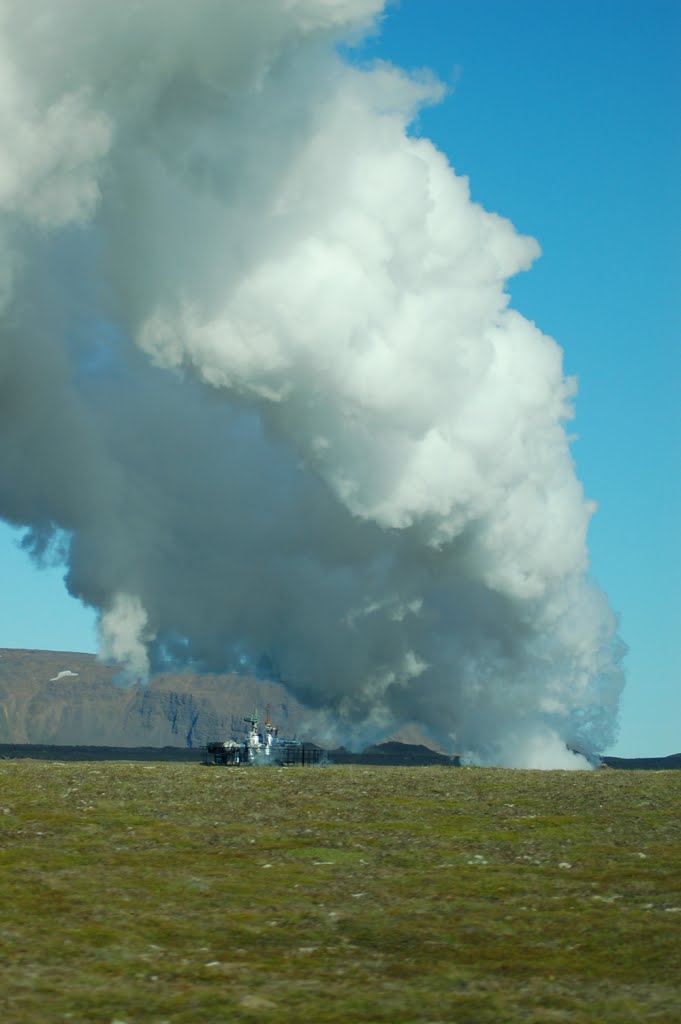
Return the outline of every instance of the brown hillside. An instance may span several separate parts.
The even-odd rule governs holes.
[[[118,687],[114,682],[117,669],[103,664],[92,654],[0,649],[0,743],[80,745],[201,747],[210,740],[243,732],[243,718],[257,706],[262,713],[269,702],[273,720],[289,735],[303,734],[305,711],[278,684],[226,674],[163,673],[152,677],[148,686]]]

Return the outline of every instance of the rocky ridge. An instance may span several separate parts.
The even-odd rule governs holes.
[[[147,685],[116,686],[117,668],[101,663],[94,655],[71,652],[0,649],[0,744],[96,745],[118,747],[178,747],[195,750],[211,740],[243,731],[243,718],[257,706],[262,714],[269,703],[272,717],[287,735],[304,734],[306,711],[277,683],[227,674],[198,674],[190,672],[167,672],[154,675]]]

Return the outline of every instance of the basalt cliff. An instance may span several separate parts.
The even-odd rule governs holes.
[[[305,711],[280,685],[250,677],[172,671],[152,676],[148,685],[116,686],[116,667],[104,665],[92,654],[28,650],[0,649],[0,743],[30,744],[176,747],[200,749],[207,741],[243,732],[243,718],[257,706],[262,717],[268,704],[272,718],[287,736],[305,732]]]

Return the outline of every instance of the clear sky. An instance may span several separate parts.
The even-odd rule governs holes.
[[[680,342],[681,312],[681,132],[681,4],[676,0],[406,0],[390,6],[380,33],[363,46],[359,59],[381,58],[409,68],[429,67],[451,88],[443,103],[422,113],[416,128],[442,148],[457,171],[469,176],[474,200],[511,219],[518,229],[537,238],[544,253],[532,270],[511,282],[512,304],[564,347],[566,371],[580,378],[573,453],[588,496],[599,502],[590,533],[591,568],[621,619],[621,633],[629,648],[620,741],[611,753],[627,756],[665,754],[681,751],[681,661],[677,639],[681,630]],[[67,596],[59,568],[38,571],[17,547],[18,532],[0,524],[0,646],[95,651],[95,615]]]

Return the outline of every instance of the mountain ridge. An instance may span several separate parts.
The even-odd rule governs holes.
[[[0,652],[0,744],[92,745],[118,747],[171,746],[192,749],[200,748],[208,741],[243,729],[242,720],[256,705],[263,709],[270,704],[272,718],[290,734],[304,732],[307,712],[280,684],[247,676],[166,671],[153,675],[147,685],[116,686],[117,667],[100,662],[94,654],[2,648]]]

